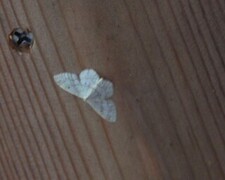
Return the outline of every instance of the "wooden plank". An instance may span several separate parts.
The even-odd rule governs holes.
[[[225,179],[225,158],[224,154],[225,146],[225,103],[225,78],[225,53],[224,49],[225,45],[225,2],[221,0],[175,0],[171,1],[143,0],[138,1],[130,0],[98,1],[86,0],[8,0],[2,0],[0,8],[0,69],[0,179],[22,179],[81,179],[85,180],[92,179],[132,180],[141,179]],[[108,123],[102,119],[86,104],[81,100],[61,90],[53,81],[53,75],[66,71],[78,73],[86,68],[93,68],[103,77],[112,81],[115,87],[115,93],[113,98],[116,103],[118,112],[118,121],[114,124]],[[30,53],[20,55],[8,46],[7,37],[14,27],[30,28],[35,35],[35,44]]]

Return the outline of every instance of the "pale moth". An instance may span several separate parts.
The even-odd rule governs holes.
[[[58,86],[59,86],[66,91],[82,99],[86,102],[104,119],[110,122],[115,122],[117,114],[115,105],[113,101],[109,99],[113,94],[113,86],[112,82],[109,81],[99,77],[99,75],[92,69],[84,69],[79,75],[79,76],[73,73],[69,73],[67,72],[54,75],[54,79]]]

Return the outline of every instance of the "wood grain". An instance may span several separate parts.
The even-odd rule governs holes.
[[[112,1],[94,0],[2,0],[0,5],[0,151],[0,179],[13,180],[49,179],[54,180],[75,179],[140,180],[183,179],[192,180],[225,179],[225,65],[225,2],[221,0],[166,0],[162,1],[154,0],[116,0]],[[85,68],[93,68],[103,77],[112,81],[115,87],[115,93],[113,98],[116,103],[118,112],[118,121],[113,125],[103,120],[87,105],[79,99],[61,90],[53,81],[53,75],[65,71],[78,73]],[[30,54],[19,55],[8,46],[7,37],[11,30],[16,27],[30,28],[35,35],[35,44]]]

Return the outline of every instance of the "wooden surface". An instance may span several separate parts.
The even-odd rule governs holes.
[[[0,138],[0,180],[31,180],[35,179],[47,180],[88,179],[103,180],[168,180],[172,179],[183,180],[220,180],[225,179],[225,1],[221,0],[117,0],[110,1],[103,0],[1,0],[0,5]],[[118,121],[113,125],[103,120],[87,105],[79,99],[61,90],[53,81],[53,75],[64,71],[79,72],[85,68],[94,68],[101,76],[112,81],[115,87],[115,93],[113,98],[116,103],[118,112]],[[35,36],[36,43],[30,54],[20,55],[8,47],[7,36],[13,28],[18,26],[31,29]]]

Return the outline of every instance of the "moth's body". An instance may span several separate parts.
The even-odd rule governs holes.
[[[100,78],[99,80],[94,87],[89,87],[93,90],[90,92],[90,94],[89,94],[83,98],[81,98],[85,101],[87,101],[87,100],[89,97],[91,93],[95,90],[97,86],[103,79],[104,78]]]

